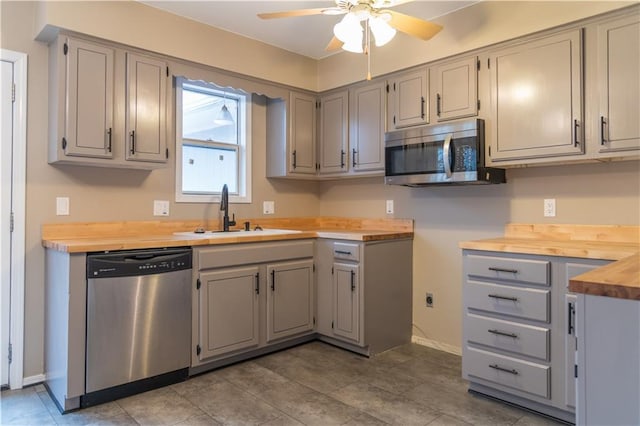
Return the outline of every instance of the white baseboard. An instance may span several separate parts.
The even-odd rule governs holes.
[[[461,348],[451,345],[443,343],[433,340],[413,335],[412,338],[412,343],[415,343],[424,346],[443,351],[457,355],[461,355],[462,353]]]
[[[36,375],[23,378],[23,386],[28,386],[41,383],[45,381],[45,377],[46,378],[44,374],[40,374]]]

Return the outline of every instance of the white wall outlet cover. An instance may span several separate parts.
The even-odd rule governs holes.
[[[69,215],[69,198],[67,197],[56,197],[56,215],[61,216],[65,215]]]
[[[544,217],[555,217],[556,215],[556,199],[544,199],[543,206],[543,211]]]
[[[264,201],[263,204],[263,214],[274,214],[275,212],[275,202],[273,201]]]
[[[392,200],[386,200],[386,213],[389,214],[393,214],[394,212],[394,201]]]
[[[168,200],[154,200],[153,208],[153,212],[154,216],[169,216],[169,206],[170,204]]]

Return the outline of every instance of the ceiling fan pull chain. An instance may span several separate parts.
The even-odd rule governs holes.
[[[365,27],[366,35],[365,33],[366,40],[365,53],[367,56],[367,80],[371,80],[371,71],[370,73],[371,65],[371,60],[370,39],[370,32],[369,21],[368,18],[365,22]]]

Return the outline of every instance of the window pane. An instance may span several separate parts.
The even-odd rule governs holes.
[[[230,193],[235,194],[238,192],[238,172],[237,174],[238,160],[237,151],[233,149],[227,149],[216,147],[208,147],[189,145],[184,144],[182,148],[182,193],[196,193],[205,194],[220,193],[224,184],[227,184]]]
[[[182,123],[183,137],[186,138],[206,141],[208,140],[236,144],[238,143],[238,100],[224,95],[220,96],[212,93],[205,93],[201,91],[191,90],[185,85],[183,87],[183,119]],[[225,106],[234,122],[227,124],[219,124],[214,121],[222,117],[223,111],[221,111]]]

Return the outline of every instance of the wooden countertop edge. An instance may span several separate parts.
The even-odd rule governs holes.
[[[569,280],[569,290],[573,292],[593,295],[635,300],[640,300],[640,252],[623,259],[577,276]]]
[[[166,247],[217,245],[305,239],[316,238],[339,239],[365,242],[413,238],[413,232],[383,231],[373,230],[367,231],[363,230],[349,231],[343,229],[335,230],[304,231],[290,234],[282,234],[261,236],[257,235],[246,237],[236,237],[232,235],[228,237],[204,238],[192,238],[187,236],[165,235],[110,237],[59,239],[43,239],[42,244],[45,248],[68,253],[78,253]]]

